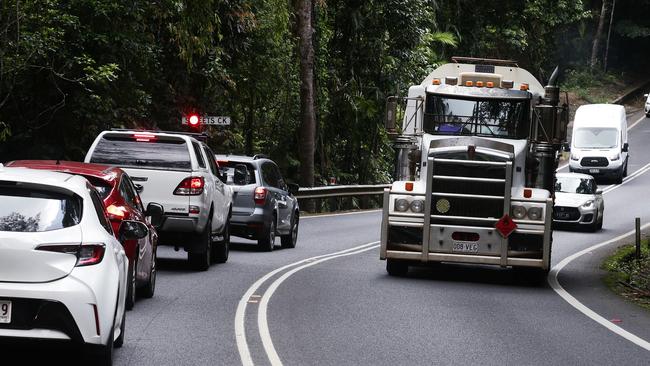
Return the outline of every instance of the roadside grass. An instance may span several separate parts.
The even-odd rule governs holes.
[[[605,283],[612,291],[626,299],[649,310],[650,310],[650,251],[648,248],[648,239],[643,239],[641,245],[641,258],[637,260],[635,257],[635,244],[630,244],[620,247],[609,257],[602,263],[601,268],[608,272],[604,279]]]

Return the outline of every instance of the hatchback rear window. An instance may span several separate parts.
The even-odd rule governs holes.
[[[81,197],[42,190],[16,187],[0,187],[0,231],[13,232],[45,232],[70,227],[80,223],[82,215],[82,202]]]
[[[106,134],[100,140],[92,154],[90,161],[92,163],[106,164],[123,167],[146,168],[176,170],[191,170],[191,162],[187,144],[183,139],[173,137],[149,135],[127,134]],[[148,138],[138,137],[144,136]]]

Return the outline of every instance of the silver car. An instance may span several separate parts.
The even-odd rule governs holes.
[[[602,191],[597,189],[597,185],[594,178],[590,175],[577,173],[557,173],[555,187],[555,202],[553,214],[553,218],[554,224],[567,224],[575,227],[586,228],[592,231],[596,231],[602,228],[604,211],[604,203]]]

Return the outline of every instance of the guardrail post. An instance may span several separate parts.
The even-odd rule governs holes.
[[[634,224],[636,231],[636,259],[641,259],[641,218],[638,217],[634,219]]]

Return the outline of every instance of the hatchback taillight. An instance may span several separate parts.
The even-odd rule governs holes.
[[[256,205],[262,205],[265,203],[268,190],[264,187],[256,187],[254,193],[254,200]]]
[[[55,252],[75,255],[77,259],[76,267],[98,264],[102,261],[105,251],[105,244],[84,244],[80,245],[76,244],[68,245],[63,245],[42,245],[37,247],[36,250]]]
[[[203,193],[204,183],[204,177],[187,177],[178,185],[174,192],[174,195],[199,195]]]

